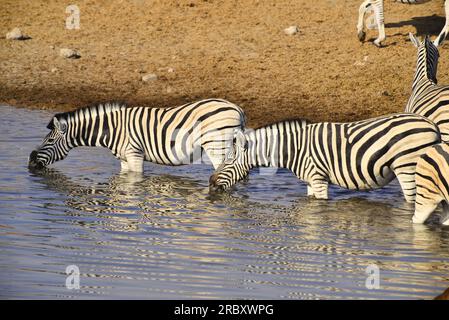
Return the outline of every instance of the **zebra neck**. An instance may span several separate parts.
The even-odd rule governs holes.
[[[119,133],[117,129],[122,126],[120,124],[124,122],[126,114],[119,105],[97,105],[91,107],[80,109],[68,115],[68,139],[70,147],[89,146],[99,146],[108,148],[113,151],[114,139]]]
[[[248,143],[248,163],[250,168],[261,167],[267,167],[286,168],[290,169],[291,159],[293,148],[302,148],[293,142],[297,140],[299,135],[301,135],[301,128],[302,122],[289,121],[272,124],[255,130],[250,130],[245,133]]]

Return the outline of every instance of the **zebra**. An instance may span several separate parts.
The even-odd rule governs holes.
[[[121,171],[143,172],[143,160],[159,164],[176,166],[201,160],[201,148],[206,153],[215,169],[219,166],[231,145],[234,130],[245,126],[245,112],[238,106],[223,99],[207,99],[175,107],[166,108],[132,107],[117,102],[93,105],[70,112],[56,114],[47,126],[50,131],[38,149],[31,152],[29,159],[29,167],[40,169],[65,158],[71,149],[80,146],[99,146],[109,148],[114,156],[121,160]]]
[[[366,34],[364,30],[364,17],[367,10],[371,8],[373,9],[375,18],[379,32],[378,38],[374,42],[375,45],[379,47],[382,46],[382,42],[386,39],[385,33],[384,16],[383,3],[385,2],[382,0],[364,0],[359,9],[359,14],[357,28],[358,36],[359,40],[363,42],[365,40]],[[445,8],[446,20],[445,25],[439,35],[434,42],[436,46],[443,42],[449,32],[449,0],[445,0]],[[418,4],[430,1],[431,0],[395,0],[395,2],[400,2],[406,4]]]
[[[442,143],[427,149],[427,152],[420,157],[417,163],[416,170],[416,189],[415,212],[413,218],[413,223],[424,223],[427,219],[435,210],[440,203],[442,203],[444,214],[441,221],[445,225],[449,225],[449,145]]]
[[[410,33],[410,37],[411,41],[418,49],[416,69],[412,87],[412,92],[404,111],[419,114],[428,118],[438,125],[441,132],[443,141],[449,142],[449,86],[441,86],[437,84],[437,70],[439,55],[438,49],[427,35],[423,41],[418,40],[414,35]]]
[[[212,192],[226,190],[238,181],[246,177],[250,169],[256,167],[277,167],[290,169],[300,180],[307,182],[307,196],[314,196],[318,199],[328,199],[328,184],[331,183],[350,190],[368,190],[383,187],[397,177],[407,202],[413,202],[415,197],[415,168],[418,158],[424,151],[428,147],[441,142],[441,137],[437,126],[425,117],[409,113],[402,113],[349,123],[310,123],[306,120],[296,120],[284,121],[268,125],[255,130],[237,131],[234,137],[233,147],[220,167],[210,176],[209,185]]]

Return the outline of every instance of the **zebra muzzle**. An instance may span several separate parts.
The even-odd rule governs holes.
[[[218,185],[217,182],[217,175],[214,174],[210,176],[209,181],[209,187],[210,191],[219,192],[224,191],[224,189],[225,189],[223,185]]]
[[[38,160],[37,155],[38,157],[38,152],[36,151],[32,151],[29,157],[29,161],[28,164],[29,168],[36,169],[40,169],[44,168],[44,166],[43,162]]]

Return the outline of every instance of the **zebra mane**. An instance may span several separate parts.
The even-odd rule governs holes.
[[[255,130],[259,129],[276,124],[282,123],[293,122],[300,122],[305,124],[306,125],[311,124],[309,123],[313,123],[307,119],[301,118],[288,118],[268,124],[259,126],[259,127],[254,128]]]
[[[92,104],[73,110],[65,112],[55,114],[48,124],[47,127],[48,129],[53,130],[54,128],[54,124],[53,120],[55,117],[59,120],[64,119],[66,120],[71,117],[76,115],[78,113],[83,112],[87,110],[98,110],[99,107],[103,107],[103,110],[106,112],[117,110],[121,108],[127,108],[128,106],[125,102],[119,101],[113,101],[109,102],[101,103],[96,103]]]
[[[426,71],[428,79],[432,80],[437,85],[436,72],[438,70],[434,70],[435,75],[431,73],[428,67],[429,67],[430,63],[429,62],[434,58],[432,54],[432,56],[429,55],[434,52],[437,56],[436,58],[437,60],[439,54],[438,50],[431,40],[429,36],[426,36],[425,40],[424,38],[424,43],[426,55],[426,62],[425,60],[426,66]]]

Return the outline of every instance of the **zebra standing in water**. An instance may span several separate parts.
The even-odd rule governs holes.
[[[413,219],[413,223],[424,223],[442,201],[444,214],[441,220],[443,225],[449,225],[449,145],[442,143],[428,149],[426,153],[420,157],[417,163],[416,172],[416,191],[415,212]]]
[[[384,0],[366,0],[359,6],[359,14],[357,28],[358,33],[358,37],[360,41],[364,41],[366,34],[364,30],[364,17],[367,10],[371,8],[373,9],[375,17],[379,32],[378,38],[373,42],[376,46],[380,47],[382,43],[386,38],[385,34],[384,15],[383,4]],[[446,20],[445,25],[439,35],[435,41],[435,46],[443,42],[449,32],[449,0],[445,0],[445,8]],[[418,4],[430,1],[431,0],[396,0],[394,1],[409,4]]]
[[[431,121],[421,116],[413,114],[396,114],[367,120],[350,123],[319,123],[309,124],[303,120],[283,121],[243,133],[239,130],[234,139],[234,147],[227,156],[224,162],[210,178],[209,182],[211,190],[225,190],[246,176],[252,167],[278,167],[290,169],[298,178],[308,183],[308,194],[320,199],[328,199],[328,184],[332,183],[348,189],[367,190],[382,187],[397,177],[407,202],[413,202],[415,197],[415,168],[418,158],[428,147],[441,141],[438,127]]]
[[[143,160],[166,165],[182,165],[201,159],[201,147],[205,152],[216,169],[222,161],[230,146],[234,130],[245,126],[245,115],[241,108],[227,101],[218,99],[209,99],[177,107],[165,108],[131,107],[118,103],[100,104],[65,113],[55,115],[48,126],[51,131],[45,138],[41,146],[30,154],[29,166],[33,168],[42,168],[65,158],[72,148],[80,146],[100,146],[108,148],[121,162],[121,167],[123,171],[143,172]]]
[[[418,49],[417,62],[415,74],[412,87],[412,93],[404,111],[419,114],[428,118],[438,125],[441,132],[443,141],[449,142],[449,86],[441,86],[437,85],[437,70],[439,54],[437,47],[432,42],[428,36],[423,41],[419,41],[413,34],[409,34],[412,42]]]

